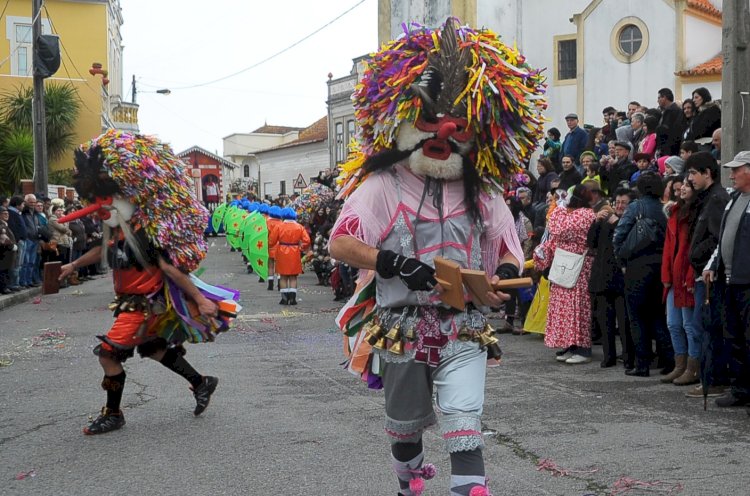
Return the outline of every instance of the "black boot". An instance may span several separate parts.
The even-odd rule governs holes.
[[[267,289],[269,291],[273,291],[274,289],[274,282],[273,278],[271,278],[268,280],[268,284]]]
[[[288,293],[284,292],[285,293],[281,293],[281,299],[279,303],[279,304],[284,305],[288,305],[289,303],[288,297]]]
[[[204,376],[202,382],[198,387],[194,388],[194,397],[196,401],[196,406],[194,410],[194,415],[197,416],[201,414],[207,407],[210,401],[211,396],[217,387],[219,380],[217,377],[208,376]]]
[[[119,429],[125,425],[125,420],[121,411],[115,411],[105,407],[103,407],[100,415],[88,426],[83,429],[83,432],[88,435],[93,435],[106,433],[115,430]]]
[[[324,282],[322,274],[317,274],[318,281],[317,286],[323,286],[324,284]]]
[[[262,283],[266,281],[261,277],[259,277],[258,282],[258,283]]]
[[[297,305],[296,296],[296,291],[294,292],[287,293],[288,297],[288,305]]]

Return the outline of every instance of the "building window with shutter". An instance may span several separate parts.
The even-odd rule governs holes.
[[[345,152],[345,140],[344,136],[343,123],[337,122],[335,127],[336,161],[338,163],[343,163],[346,157]]]
[[[577,76],[577,35],[574,34],[570,35],[553,36],[554,50],[554,62],[553,83],[556,85],[575,84]]]
[[[247,178],[250,177],[250,166],[247,164],[245,164],[243,168],[243,177]]]

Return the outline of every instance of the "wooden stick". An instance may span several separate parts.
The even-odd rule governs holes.
[[[499,290],[512,289],[523,288],[527,288],[533,286],[533,282],[532,278],[527,277],[525,278],[519,278],[502,280],[497,283],[492,284],[492,289],[497,291]]]

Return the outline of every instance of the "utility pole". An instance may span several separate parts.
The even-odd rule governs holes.
[[[723,43],[722,96],[722,143],[721,152],[722,162],[731,161],[739,151],[750,150],[750,77],[750,13],[750,0],[733,0],[723,2]],[[722,167],[722,183],[726,186],[730,186],[727,170]]]
[[[132,103],[136,103],[137,102],[136,98],[137,96],[136,77],[137,76],[133,75],[132,80]]]
[[[32,0],[32,16],[33,22],[32,26],[33,96],[32,102],[33,120],[34,164],[34,188],[37,193],[47,194],[48,184],[45,108],[44,99],[44,77],[38,74],[37,66],[39,39],[41,35],[41,12],[42,0]]]

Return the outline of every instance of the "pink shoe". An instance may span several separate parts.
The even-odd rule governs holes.
[[[483,486],[476,486],[471,489],[469,496],[492,496],[487,487]]]

